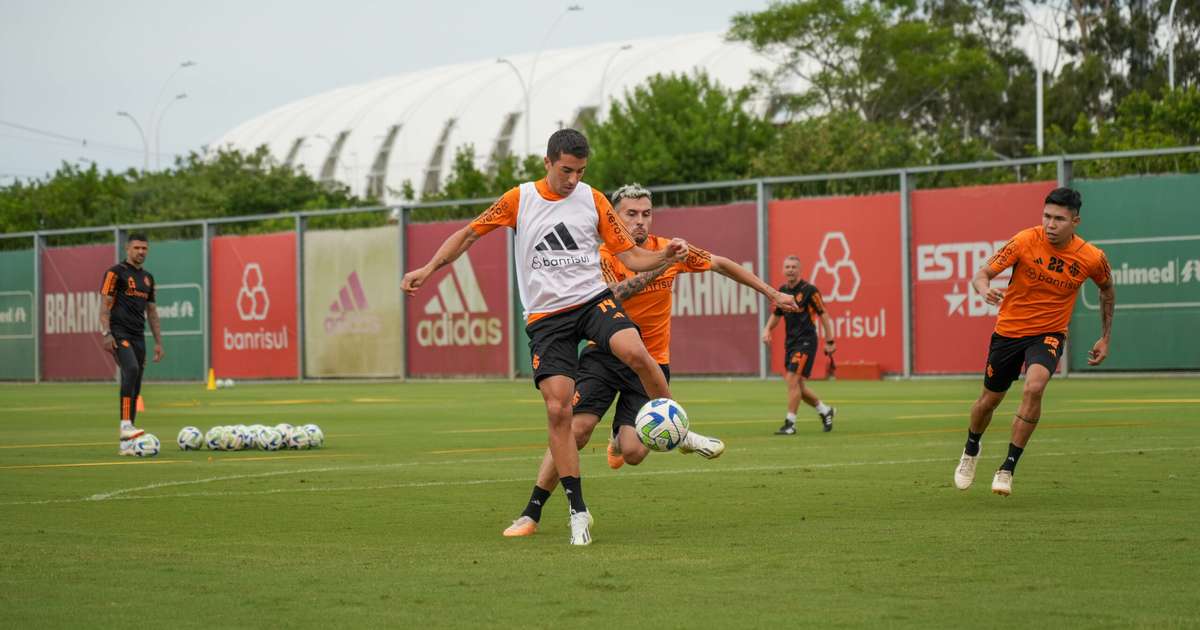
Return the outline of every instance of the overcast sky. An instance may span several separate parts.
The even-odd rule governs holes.
[[[583,11],[567,15],[545,44],[549,48],[593,44],[618,39],[726,30],[734,13],[765,9],[767,0],[603,0],[393,1],[342,0],[335,2],[264,0],[156,1],[0,0],[0,59],[4,60],[0,83],[0,185],[52,172],[62,162],[96,161],[103,170],[142,166],[141,140],[132,122],[116,114],[126,110],[142,125],[153,150],[152,113],[161,90],[160,107],[182,92],[188,97],[172,104],[161,120],[161,152],[164,166],[174,155],[202,147],[240,123],[280,105],[330,89],[418,69],[538,50],[549,26],[571,4],[581,4]],[[172,74],[186,60],[197,65]]]

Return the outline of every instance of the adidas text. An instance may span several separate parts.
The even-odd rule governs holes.
[[[417,327],[417,340],[420,346],[468,346],[499,345],[503,339],[500,318],[471,318],[469,313],[454,315],[444,313],[438,318],[421,320]]]

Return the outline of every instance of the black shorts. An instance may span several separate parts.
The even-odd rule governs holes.
[[[545,317],[527,326],[535,387],[547,376],[561,375],[576,379],[580,341],[587,340],[594,341],[601,350],[608,351],[610,338],[616,333],[627,328],[638,329],[610,290],[606,290],[583,305]]]
[[[579,356],[579,372],[573,404],[575,413],[591,413],[603,418],[616,398],[617,406],[613,419],[613,432],[616,433],[620,425],[634,426],[637,412],[650,399],[645,392],[642,383],[635,372],[610,353],[589,344]],[[668,382],[670,378],[669,366],[659,364]]]
[[[1020,375],[1022,366],[1041,365],[1047,368],[1052,376],[1055,371],[1064,345],[1065,335],[1061,333],[1042,334],[1016,338],[1005,337],[993,332],[991,339],[985,372],[984,385],[988,390],[998,393],[1006,392]]]
[[[815,358],[817,346],[817,338],[813,336],[803,338],[793,343],[788,343],[785,348],[785,369],[789,372],[800,372],[803,378],[810,378]]]

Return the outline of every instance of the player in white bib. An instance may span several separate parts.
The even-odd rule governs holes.
[[[590,529],[593,519],[583,499],[576,445],[571,426],[579,343],[588,339],[634,370],[650,398],[671,397],[666,377],[643,343],[638,330],[602,278],[599,249],[602,242],[630,271],[648,271],[686,258],[688,243],[676,238],[660,251],[649,251],[638,247],[604,195],[581,181],[591,152],[585,136],[574,129],[562,129],[550,137],[544,162],[547,178],[513,188],[467,226],[449,236],[426,265],[405,275],[401,287],[412,296],[433,272],[459,258],[478,238],[500,226],[515,230],[514,263],[529,336],[535,385],[543,394],[548,420],[549,447],[570,506],[571,545],[588,545],[591,541]]]

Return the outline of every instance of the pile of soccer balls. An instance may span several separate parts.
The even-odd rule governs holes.
[[[296,427],[285,422],[272,427],[259,424],[249,425],[228,425],[212,427],[206,434],[196,427],[189,426],[182,429],[177,437],[177,444],[181,450],[199,450],[206,447],[214,451],[232,451],[257,449],[267,451],[290,449],[298,450],[323,447],[325,438],[322,429],[314,423]]]

